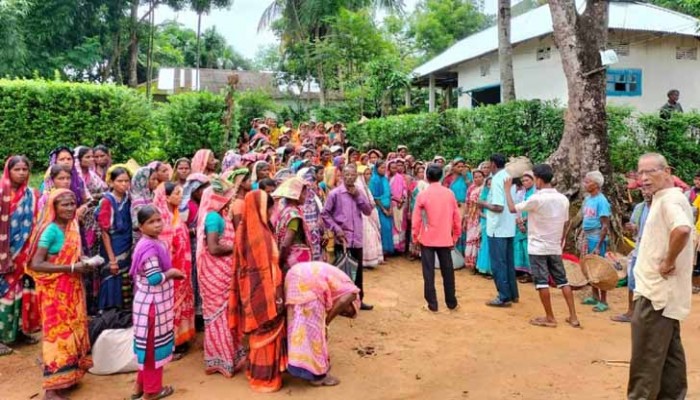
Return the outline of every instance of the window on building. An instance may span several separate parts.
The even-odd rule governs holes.
[[[487,60],[482,60],[480,64],[480,76],[485,77],[483,76],[488,76],[490,73],[490,62]]]
[[[551,58],[551,47],[542,47],[537,49],[536,56],[537,61],[540,61]]]
[[[642,69],[609,69],[607,72],[607,96],[642,96]]]
[[[607,44],[607,48],[610,49],[614,50],[618,56],[629,56],[630,52],[630,43],[625,41],[612,41]]]
[[[698,58],[698,51],[697,47],[677,47],[676,50],[676,59],[679,60],[697,60]]]

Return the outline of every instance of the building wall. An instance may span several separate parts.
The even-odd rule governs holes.
[[[681,90],[681,103],[686,110],[700,109],[700,60],[677,60],[676,55],[676,47],[693,48],[700,48],[700,40],[691,37],[673,36],[660,37],[649,32],[612,32],[608,41],[614,44],[621,43],[629,43],[629,56],[619,55],[619,62],[609,68],[617,70],[626,69],[642,69],[641,96],[608,96],[608,104],[633,106],[640,112],[653,112],[665,103],[667,90],[674,88]],[[567,100],[567,89],[559,54],[555,47],[551,35],[520,44],[515,47],[513,59],[516,96],[521,99],[559,100],[564,105]],[[496,85],[500,82],[497,51],[479,59],[471,60],[455,67],[454,71],[458,73],[459,87],[466,91]],[[467,93],[463,93],[458,99],[458,107],[471,107],[471,99]],[[549,58],[537,61],[537,50],[549,48]],[[486,76],[482,76],[482,66],[489,65]]]

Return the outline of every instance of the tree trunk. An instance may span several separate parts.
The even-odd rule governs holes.
[[[549,0],[553,23],[555,43],[560,53],[568,90],[568,109],[565,116],[565,129],[558,148],[550,157],[550,162],[554,168],[557,187],[570,197],[578,196],[581,182],[586,173],[595,170],[600,170],[606,178],[606,187],[611,188],[612,174],[608,144],[606,105],[606,72],[602,67],[599,50],[605,47],[607,40],[608,12],[608,0],[589,0],[583,14],[577,14],[575,0]]]
[[[138,54],[139,50],[138,45],[138,37],[137,33],[138,25],[138,14],[139,0],[132,0],[130,18],[131,18],[130,31],[129,67],[128,68],[129,73],[128,86],[134,88],[138,85],[138,77],[137,73],[138,63]]]
[[[317,65],[317,76],[319,87],[319,107],[326,107],[326,90],[323,66],[320,62]]]
[[[499,50],[498,48],[501,88],[501,100],[503,103],[516,100],[513,71],[513,60],[511,38],[511,0],[499,0],[498,7],[498,21],[499,43]]]
[[[201,22],[202,14],[201,11],[198,15],[197,31],[196,52],[196,67],[195,90],[199,92],[200,84],[200,69],[201,55],[200,51],[201,33]]]

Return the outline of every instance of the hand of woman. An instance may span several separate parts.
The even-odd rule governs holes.
[[[77,262],[74,266],[74,271],[81,274],[90,273],[94,271],[94,267],[89,263],[87,263],[80,261],[82,262]]]
[[[117,261],[110,261],[110,273],[113,275],[117,275],[119,272],[119,267]]]
[[[185,274],[180,270],[175,268],[168,270],[165,274],[168,279],[170,279],[181,280],[186,278]]]

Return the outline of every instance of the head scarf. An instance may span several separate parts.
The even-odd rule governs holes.
[[[192,160],[191,167],[193,173],[205,173],[207,169],[208,161],[210,157],[213,157],[213,152],[208,149],[199,149],[195,154]]]
[[[333,164],[336,168],[340,168],[343,164],[345,161],[344,157],[342,156],[336,156],[333,160]]]
[[[154,239],[144,235],[138,242],[134,249],[129,275],[130,275],[134,281],[138,275],[142,270],[147,260],[152,257],[157,257],[159,265],[162,271],[165,272],[172,268],[172,261],[168,249],[163,241],[158,239]]]
[[[39,219],[33,232],[29,244],[29,261],[37,251],[39,241],[41,236],[48,226],[56,220],[56,213],[55,202],[59,197],[66,196],[75,197],[71,190],[65,189],[55,189],[50,194],[45,208],[40,215]],[[53,263],[60,265],[71,265],[79,260],[81,253],[81,241],[78,220],[75,216],[68,224],[65,231],[64,244],[57,259]],[[27,273],[36,278],[44,274],[27,270]]]
[[[154,192],[153,204],[158,210],[161,215],[163,222],[163,228],[159,238],[161,240],[166,244],[169,249],[172,249],[176,228],[174,224],[179,223],[179,208],[173,213],[169,204],[165,188],[165,183],[161,183]]]
[[[384,156],[383,155],[380,151],[375,149],[372,149],[367,152],[367,154],[368,156],[372,154],[376,154],[379,159],[380,159]]]
[[[265,167],[270,167],[269,163],[266,162],[261,160],[262,161],[257,161],[252,168],[251,179],[252,182],[256,182],[259,180],[258,173],[259,170]]]
[[[171,181],[179,184],[179,180],[177,174],[177,169],[180,163],[187,163],[190,167],[191,170],[191,161],[187,158],[182,157],[176,160],[174,164],[173,170],[171,174]]]
[[[58,155],[62,152],[68,152],[73,159],[73,167],[71,170],[71,177],[70,190],[74,193],[78,205],[82,205],[85,200],[86,187],[83,179],[78,170],[79,166],[73,153],[70,148],[63,146],[53,149],[49,155],[49,169],[47,169],[44,179],[43,190],[45,192],[50,192],[54,187],[53,181],[50,177],[50,167],[56,164]]]
[[[299,200],[307,184],[303,179],[294,176],[286,180],[272,193],[272,197],[277,198],[283,198],[293,200]]]
[[[405,145],[398,145],[397,148],[397,152],[398,152],[403,149],[408,150],[408,147]]]
[[[263,190],[256,190],[246,194],[244,204],[244,216],[237,230],[234,254],[234,270],[238,272],[239,277],[238,282],[243,318],[243,331],[247,333],[254,331],[268,322],[274,320],[285,311],[283,296],[283,289],[284,281],[279,262],[279,252],[274,234],[271,229],[268,211],[268,196]]]
[[[131,203],[131,215],[133,223],[137,224],[137,214],[140,209],[152,202],[153,194],[149,188],[148,183],[151,176],[155,171],[150,167],[140,167],[132,178],[130,191]]]
[[[232,184],[233,196],[236,196],[245,177],[251,173],[247,168],[240,168],[230,172],[225,178]]]
[[[135,171],[127,164],[115,164],[111,166],[110,166],[106,174],[105,182],[109,185],[112,183],[111,173],[116,169],[118,168],[122,168],[126,170],[129,176],[130,181],[134,175]]]
[[[34,214],[36,206],[36,199],[33,192],[28,186],[29,177],[22,183],[13,196],[9,170],[10,158],[6,161],[0,187],[0,273],[13,272],[16,263],[19,267],[25,260],[15,260],[24,247],[29,238],[32,229]]]
[[[242,156],[234,150],[228,150],[225,154],[222,163],[222,173],[236,168],[240,166],[241,162]]]
[[[441,156],[438,155],[433,158],[433,162],[436,162],[440,160],[441,161],[445,162],[445,158]]]
[[[202,186],[209,183],[210,180],[209,177],[201,173],[194,173],[189,176],[183,188],[183,195],[182,200],[179,207],[179,211],[182,212],[187,211],[189,202],[193,193],[199,189]]]

